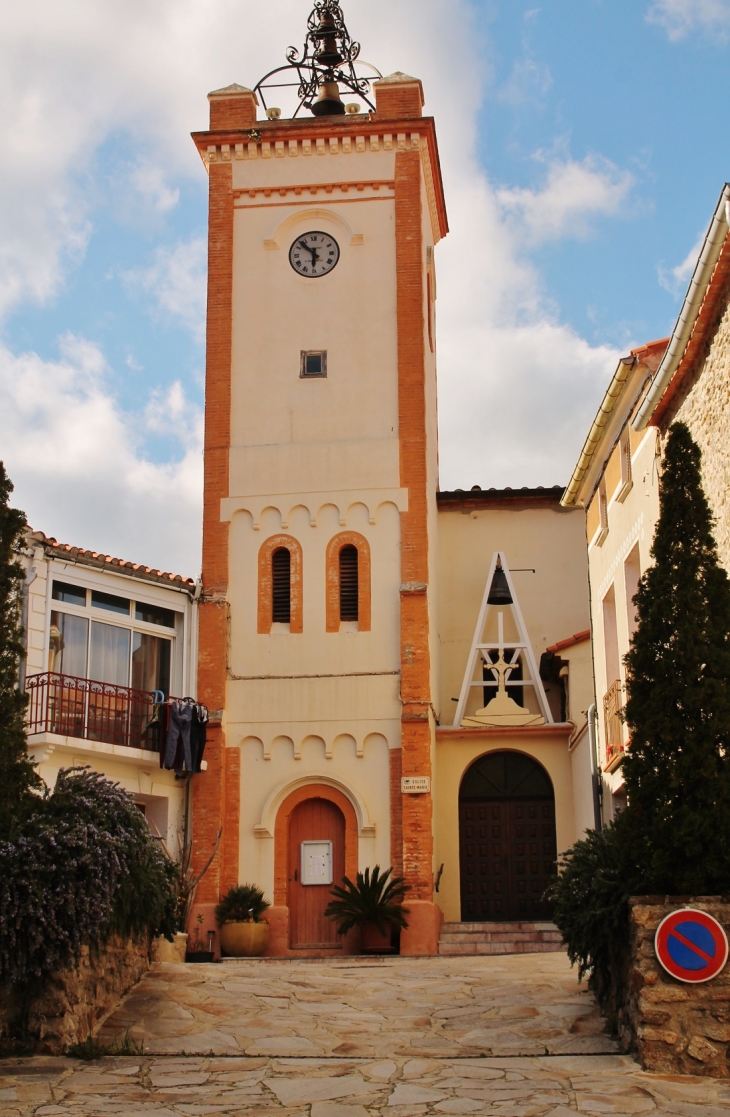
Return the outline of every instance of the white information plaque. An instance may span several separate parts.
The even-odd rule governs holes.
[[[402,794],[426,794],[430,792],[430,777],[403,777],[401,780],[401,790]]]
[[[301,865],[300,876],[302,885],[329,885],[333,883],[333,867],[332,842],[321,840],[309,840],[301,842]]]

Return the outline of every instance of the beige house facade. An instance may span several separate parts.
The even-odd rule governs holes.
[[[159,734],[154,724],[156,707],[169,697],[196,694],[197,619],[196,586],[192,580],[57,542],[38,531],[28,530],[21,558],[26,571],[23,605],[26,651],[22,680],[29,696],[27,749],[47,787],[53,788],[60,769],[88,765],[131,792],[154,832],[163,838],[171,855],[179,855],[185,823],[187,782],[161,767]]]
[[[703,485],[715,518],[715,531],[721,563],[730,571],[730,254],[730,186],[724,187],[711,222],[672,337],[635,349],[618,364],[562,500],[563,508],[585,509],[597,706],[596,730],[601,771],[602,817],[609,821],[626,804],[621,761],[631,742],[621,716],[625,693],[625,659],[635,627],[634,597],[640,577],[651,563],[651,549],[658,516],[662,452],[671,423],[685,421],[702,452]]]

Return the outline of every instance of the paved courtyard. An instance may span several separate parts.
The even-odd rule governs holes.
[[[142,1056],[104,1059],[91,1063],[45,1057],[0,1061],[0,1116],[5,1117],[126,1117],[191,1115],[318,1117],[413,1117],[443,1114],[490,1114],[505,1117],[569,1117],[658,1113],[689,1117],[729,1117],[730,1082],[645,1074],[607,1038],[588,991],[577,984],[564,954],[469,958],[343,960],[338,963],[244,961],[206,967],[157,965],[107,1021],[100,1036],[107,1043],[128,1033],[145,1048]]]

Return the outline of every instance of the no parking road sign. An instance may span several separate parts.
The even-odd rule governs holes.
[[[658,960],[666,971],[677,980],[687,983],[701,983],[711,980],[721,972],[728,959],[728,939],[720,923],[705,912],[693,909],[683,909],[672,913],[663,920],[656,931],[655,949]]]

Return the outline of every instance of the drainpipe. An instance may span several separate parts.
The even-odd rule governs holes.
[[[598,755],[598,745],[596,728],[597,724],[597,711],[596,704],[592,703],[587,713],[589,744],[589,748],[593,795],[595,830],[600,832],[602,828],[602,782],[600,778]]]

